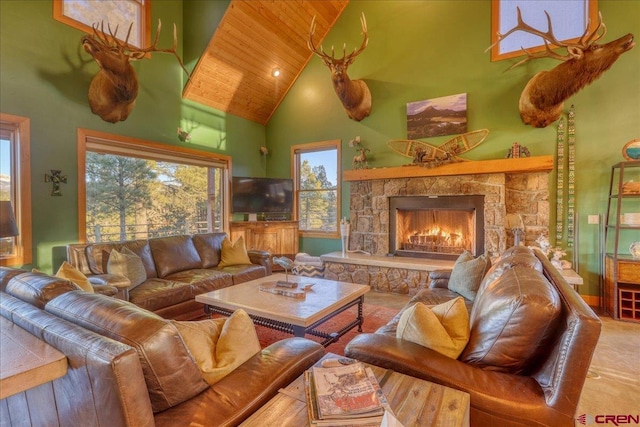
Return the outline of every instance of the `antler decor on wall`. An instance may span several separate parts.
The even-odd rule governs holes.
[[[144,58],[146,54],[153,52],[170,53],[176,57],[185,73],[189,74],[177,52],[177,31],[174,23],[173,46],[169,49],[158,49],[157,45],[161,29],[161,21],[159,20],[155,38],[153,44],[149,48],[140,49],[127,45],[133,24],[129,28],[125,41],[121,42],[116,38],[118,27],[112,32],[111,27],[107,25],[109,35],[105,34],[103,21],[98,31],[98,24],[93,24],[93,35],[83,35],[81,42],[85,51],[91,55],[101,68],[91,82],[88,95],[91,111],[99,116],[105,121],[113,123],[126,120],[133,109],[138,92],[138,80],[134,69],[130,62]]]
[[[598,26],[589,33],[589,25],[578,41],[574,43],[560,41],[554,36],[550,15],[545,11],[549,29],[545,32],[532,27],[523,21],[520,9],[517,7],[517,25],[503,34],[498,34],[498,40],[488,48],[485,52],[516,31],[524,31],[542,38],[545,45],[545,51],[534,54],[522,49],[528,56],[509,68],[509,70],[532,59],[548,57],[564,61],[553,69],[539,72],[530,79],[522,92],[519,103],[520,114],[524,123],[537,127],[544,127],[558,120],[563,110],[564,101],[598,78],[615,63],[621,54],[631,49],[635,45],[633,35],[629,34],[603,45],[595,43],[607,33],[600,13]],[[566,55],[561,55],[553,51],[554,48],[566,48]]]
[[[346,43],[343,47],[343,54],[342,58],[335,58],[334,49],[332,45],[331,52],[331,56],[325,53],[322,46],[318,49],[313,42],[313,37],[316,25],[315,20],[315,15],[312,20],[309,35],[308,46],[311,51],[321,58],[324,64],[330,69],[332,82],[336,93],[341,101],[346,111],[349,118],[360,121],[369,115],[372,103],[370,91],[366,83],[362,80],[351,80],[347,74],[347,69],[354,61],[356,57],[364,50],[368,43],[367,27],[364,12],[361,17],[362,30],[364,38],[360,47],[355,49],[351,54],[346,55]]]

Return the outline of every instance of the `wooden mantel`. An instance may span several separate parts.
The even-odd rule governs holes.
[[[548,156],[537,156],[533,157],[500,159],[475,161],[466,161],[446,164],[441,166],[431,168],[414,165],[395,167],[348,170],[343,171],[343,181],[357,181],[383,179],[440,176],[503,173],[519,173],[550,172],[553,168],[553,156]]]

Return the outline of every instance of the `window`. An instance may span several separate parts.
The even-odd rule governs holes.
[[[0,265],[19,265],[30,264],[32,260],[31,226],[30,157],[30,122],[28,118],[0,113],[0,200],[11,202],[19,235],[0,239]]]
[[[231,157],[221,155],[80,129],[78,141],[79,147],[79,232],[86,242],[99,242],[143,239],[170,235],[203,233],[226,230],[228,223],[228,186]]]
[[[340,140],[333,140],[323,142],[295,145],[291,147],[292,167],[296,197],[296,211],[300,234],[307,237],[339,237],[338,223],[341,210],[341,196],[340,185],[341,181],[340,164],[341,155]]]

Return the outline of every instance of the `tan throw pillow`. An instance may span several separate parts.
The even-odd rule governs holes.
[[[198,321],[172,321],[176,327],[194,358],[206,382],[212,385],[219,381],[243,363],[259,352],[261,348],[253,322],[244,310],[238,309],[228,318],[221,318]]]
[[[241,236],[232,244],[228,238],[225,238],[222,243],[221,256],[221,260],[218,265],[218,268],[237,265],[247,264],[251,264],[245,245],[243,237]]]
[[[476,258],[468,251],[464,251],[458,258],[455,263],[448,282],[448,289],[461,295],[471,301],[475,300],[478,289],[484,276],[491,266],[491,261],[486,253]]]
[[[468,342],[470,333],[469,315],[462,297],[458,297],[445,303],[430,307],[422,303],[417,303],[402,313],[397,328],[396,337],[405,340],[413,342],[455,359],[461,354]]]
[[[128,248],[123,247],[120,252],[114,249],[110,253],[107,265],[107,273],[123,276],[129,279],[131,283],[129,290],[143,283],[147,278],[146,271],[142,262],[141,258]]]
[[[57,272],[56,277],[62,278],[68,280],[72,282],[78,286],[83,290],[87,292],[94,293],[93,287],[86,276],[82,272],[66,261],[64,261]]]

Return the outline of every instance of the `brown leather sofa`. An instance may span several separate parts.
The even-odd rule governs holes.
[[[426,380],[464,391],[470,394],[470,422],[474,426],[574,426],[577,406],[593,353],[600,334],[601,324],[600,320],[541,253],[522,247],[507,250],[485,275],[471,308],[470,321],[471,334],[468,344],[457,359],[450,358],[423,346],[396,338],[396,329],[401,313],[375,333],[358,335],[346,345],[345,354],[356,359]],[[444,288],[447,274],[439,274],[432,283],[433,288],[421,290],[402,310],[418,302],[435,303],[458,296]]]
[[[195,301],[196,295],[266,276],[271,274],[270,256],[268,252],[253,250],[247,251],[252,264],[229,266],[222,268],[217,267],[221,258],[221,246],[226,233],[219,232],[204,234],[172,236],[113,243],[77,244],[67,245],[67,260],[89,278],[97,292],[110,295],[114,295],[168,319],[191,320],[204,316],[203,305]],[[110,252],[114,249],[120,251],[123,247],[127,247],[141,258],[145,269],[147,278],[143,283],[132,288],[130,280],[123,276],[108,274],[107,267]]]
[[[132,427],[171,426],[236,426],[323,356],[324,348],[319,344],[303,338],[291,338],[279,341],[267,347],[212,386],[204,382],[196,364],[173,324],[168,320],[126,301],[102,295],[82,291],[73,283],[43,274],[0,267],[0,315],[54,347],[67,356],[68,368],[66,375],[53,381],[0,400],[0,416],[2,426],[128,426]]]

